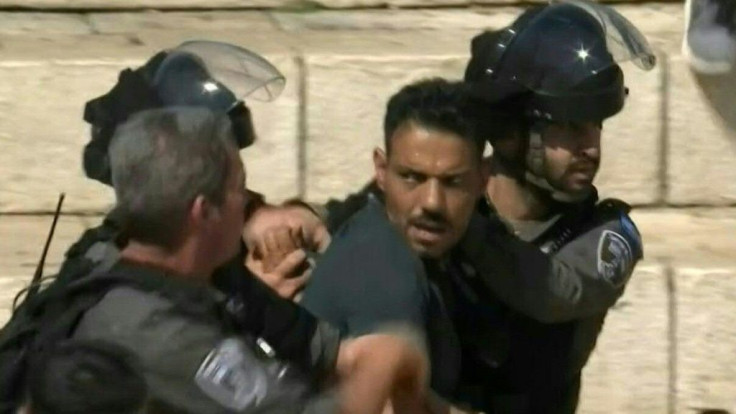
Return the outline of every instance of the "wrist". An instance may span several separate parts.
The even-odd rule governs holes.
[[[253,217],[256,212],[264,207],[268,206],[263,195],[254,191],[247,190],[247,195],[248,201],[245,207],[244,213],[246,222]]]
[[[321,221],[326,217],[326,210],[320,205],[313,203],[309,203],[299,199],[294,198],[286,201],[283,204],[284,207],[297,209],[301,211],[309,213]]]

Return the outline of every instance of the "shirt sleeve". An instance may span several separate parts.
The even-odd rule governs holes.
[[[356,193],[352,193],[344,199],[330,199],[324,205],[310,204],[310,207],[321,217],[331,234],[338,230],[347,220],[366,205],[371,196],[380,196],[380,192],[375,181],[371,181]]]
[[[400,245],[392,239],[377,241],[368,238],[357,245],[341,244],[341,240],[336,240],[337,244],[333,245],[318,264],[306,289],[301,304],[320,318],[332,323],[348,335],[355,336],[376,332],[384,326],[395,324],[408,325],[424,333],[426,312],[428,300],[428,289],[421,262],[408,252],[408,248]]]

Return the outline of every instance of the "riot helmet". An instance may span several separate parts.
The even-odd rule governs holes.
[[[464,75],[473,96],[485,108],[499,116],[508,116],[523,120],[529,140],[526,149],[526,179],[550,192],[559,201],[577,201],[586,194],[567,194],[549,184],[544,176],[544,157],[541,133],[549,123],[582,123],[591,122],[599,124],[622,109],[628,92],[619,63],[631,60],[640,69],[649,70],[656,64],[656,58],[643,35],[625,18],[611,7],[582,0],[553,0],[548,5],[528,10],[507,27],[498,31],[481,33],[473,39],[471,59]]]
[[[250,51],[230,44],[212,41],[188,41],[173,49],[160,52],[154,56],[143,66],[135,70],[125,69],[120,73],[117,84],[107,94],[87,102],[83,118],[92,125],[92,140],[85,146],[83,164],[87,176],[110,185],[110,170],[107,154],[109,143],[117,126],[139,111],[169,106],[204,106],[215,112],[228,114],[232,124],[233,134],[240,149],[247,147],[256,139],[250,112],[245,99],[269,102],[279,96],[285,84],[285,78],[273,65],[262,57]]]

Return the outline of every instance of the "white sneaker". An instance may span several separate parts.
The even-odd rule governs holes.
[[[693,69],[703,74],[722,74],[730,71],[736,59],[736,0],[686,0],[685,9],[685,32],[683,37],[682,52]]]

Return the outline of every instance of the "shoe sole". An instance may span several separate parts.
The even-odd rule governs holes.
[[[686,0],[685,5],[685,29],[684,31],[681,52],[693,69],[702,74],[715,75],[725,74],[730,72],[732,68],[731,63],[721,62],[712,62],[699,58],[692,50],[688,42],[688,35],[691,18],[692,0]]]

